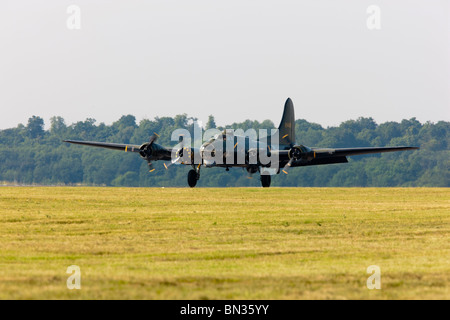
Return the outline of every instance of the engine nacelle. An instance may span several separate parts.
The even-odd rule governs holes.
[[[301,145],[297,145],[288,150],[288,155],[289,159],[292,159],[296,161],[303,160],[309,161],[315,158],[315,152],[311,149],[305,146]]]
[[[251,166],[247,166],[246,169],[248,173],[253,174],[257,172],[258,172],[258,166],[254,165],[249,165]]]
[[[145,143],[141,145],[139,149],[140,150],[139,153],[142,158],[147,159],[151,157],[152,153],[152,148],[150,143]]]
[[[301,146],[295,146],[288,150],[288,156],[290,160],[293,159],[297,161],[301,159],[303,153],[300,147]]]

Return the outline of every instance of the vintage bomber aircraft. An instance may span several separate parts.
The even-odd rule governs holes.
[[[276,135],[272,135],[266,138],[266,145],[260,143],[256,149],[251,142],[259,143],[261,141],[250,141],[249,137],[236,136],[225,131],[215,136],[198,148],[185,147],[180,143],[178,148],[167,148],[155,143],[158,136],[156,133],[151,136],[149,141],[141,145],[121,144],[85,141],[63,140],[68,143],[139,153],[142,158],[148,162],[151,173],[155,170],[150,162],[160,160],[172,162],[168,165],[164,164],[166,169],[172,164],[179,163],[192,166],[188,174],[188,186],[194,187],[199,179],[201,166],[208,167],[224,167],[228,171],[230,167],[243,167],[251,174],[261,172],[260,179],[263,187],[269,187],[271,182],[271,176],[268,172],[267,168],[274,165],[261,162],[259,154],[263,153],[277,155],[276,173],[288,173],[288,169],[292,167],[340,163],[348,163],[347,156],[420,149],[416,147],[375,147],[353,148],[315,148],[295,144],[295,120],[292,100],[288,98],[285,104],[283,116]],[[214,148],[225,145],[227,139],[233,141],[234,146],[232,159],[235,161],[231,163],[225,159],[227,152],[223,152],[223,161],[214,161],[210,155],[214,155]],[[244,162],[236,162],[239,152],[243,153]],[[243,148],[235,148],[239,141],[245,141]],[[251,154],[256,155],[256,161],[249,161]],[[270,141],[272,137],[277,137],[277,141]],[[278,146],[271,150],[270,146],[275,144]]]

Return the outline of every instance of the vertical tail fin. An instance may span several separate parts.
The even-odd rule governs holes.
[[[283,115],[278,129],[279,131],[279,144],[282,145],[291,145],[289,146],[295,145],[295,120],[294,109],[292,99],[288,98],[285,103]]]

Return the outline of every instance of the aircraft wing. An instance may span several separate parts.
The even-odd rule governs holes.
[[[292,167],[305,166],[319,165],[341,163],[347,163],[348,161],[347,157],[350,156],[370,154],[389,152],[403,151],[408,150],[413,150],[420,149],[417,147],[366,147],[364,148],[311,148],[307,155],[308,159],[307,161],[303,160],[293,161],[291,165]],[[281,162],[281,166],[285,166],[288,162],[287,155],[287,150],[280,151],[280,157],[284,159]]]
[[[330,148],[311,148],[315,153],[317,157],[334,157],[349,156],[371,154],[377,153],[392,152],[410,150],[416,150],[420,147],[365,147],[363,148],[338,148],[334,149]]]
[[[64,142],[75,144],[84,145],[88,146],[104,148],[128,152],[139,152],[140,150],[138,145],[126,144],[107,143],[101,142],[83,141],[69,140],[64,140]]]

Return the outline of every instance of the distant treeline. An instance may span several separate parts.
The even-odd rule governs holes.
[[[80,146],[63,143],[62,139],[74,139],[135,144],[139,145],[147,141],[154,131],[161,136],[157,143],[167,146],[176,145],[170,140],[173,129],[184,128],[193,131],[195,119],[184,114],[173,117],[165,117],[139,121],[138,125],[134,116],[130,115],[123,116],[111,125],[97,124],[93,118],[67,125],[62,117],[52,117],[49,131],[44,129],[44,122],[42,118],[34,116],[29,119],[27,124],[0,131],[0,180],[8,183],[50,185],[61,184],[71,185],[76,184],[90,185],[159,187],[186,186],[187,166],[173,166],[166,171],[160,162],[154,162],[155,171],[149,174],[147,163],[136,154]],[[364,187],[423,186],[450,187],[449,122],[421,123],[414,118],[398,122],[375,123],[372,118],[360,118],[343,122],[337,127],[325,127],[301,119],[296,121],[296,143],[314,147],[349,147],[420,146],[420,150],[369,156],[348,157],[350,163],[296,168],[290,170],[289,175],[281,174],[272,178],[272,186],[321,186]],[[235,167],[228,172],[219,168],[203,168],[198,186],[216,187],[237,186],[260,186],[258,173],[249,179],[247,172]],[[261,122],[248,120],[242,123],[235,123],[225,128],[244,129],[270,129],[276,126],[269,120]],[[206,128],[215,128],[214,117],[210,116]]]

